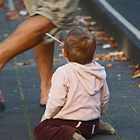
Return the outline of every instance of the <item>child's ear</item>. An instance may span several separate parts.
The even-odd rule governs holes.
[[[67,57],[66,53],[63,47],[62,52],[62,54],[64,58],[68,58]]]

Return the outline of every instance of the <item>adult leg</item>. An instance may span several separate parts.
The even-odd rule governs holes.
[[[12,58],[18,54],[27,50],[39,44],[42,40],[42,36],[51,29],[53,28],[53,24],[45,17],[38,15],[31,17],[26,20],[17,27],[16,29],[7,39],[0,43],[0,71],[8,61]]]
[[[51,80],[53,68],[53,54],[54,50],[53,43],[49,44],[43,43],[43,42],[41,43],[37,46],[34,48],[34,53],[37,66],[37,69],[39,74],[41,85],[40,84],[41,92],[40,105],[42,106],[46,105],[48,97],[48,93],[51,85]]]

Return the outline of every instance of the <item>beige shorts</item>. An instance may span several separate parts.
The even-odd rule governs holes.
[[[76,14],[76,11],[78,6],[79,0],[24,0],[25,5],[31,17],[32,16],[38,14],[43,16],[49,19],[55,26],[55,27],[50,33],[51,35],[55,34],[58,30],[63,30],[67,29],[72,25],[74,18]]]

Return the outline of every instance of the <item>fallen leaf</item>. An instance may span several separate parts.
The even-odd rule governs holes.
[[[95,55],[95,60],[99,60],[108,61],[126,61],[127,59],[127,58],[124,52],[122,51],[116,51],[114,52],[110,52],[106,54],[104,53]]]
[[[139,64],[135,65],[128,65],[129,68],[138,69],[139,68]]]
[[[95,58],[94,59],[98,61],[98,60],[107,61],[111,61],[111,58],[109,54],[107,54],[101,53],[103,54],[99,54],[95,55]]]
[[[6,14],[6,18],[9,20],[14,20],[19,18],[19,15],[17,11],[11,11],[7,13]]]
[[[97,25],[96,24],[96,22],[95,21],[91,21],[89,20],[93,17],[89,16],[83,16],[80,15],[76,16],[76,17],[74,21],[74,23],[75,23],[79,25],[83,25],[89,28],[89,27]]]
[[[114,64],[110,63],[105,66],[110,68],[114,66],[112,65]]]
[[[90,26],[95,26],[96,24],[96,22],[92,21],[91,23],[90,21]]]
[[[138,88],[140,88],[140,82],[138,85]]]
[[[25,62],[18,62],[17,61],[16,66],[21,66],[28,65],[32,64],[28,61],[23,61]]]
[[[140,68],[138,69],[137,69],[133,72],[132,77],[133,78],[140,78]]]
[[[140,73],[132,75],[132,78],[139,78],[140,77]]]

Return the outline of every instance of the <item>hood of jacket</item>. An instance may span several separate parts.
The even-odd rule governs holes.
[[[88,64],[82,65],[78,63],[73,62],[69,62],[68,64],[75,73],[76,74],[78,79],[79,79],[79,81],[84,88],[87,92],[89,95],[93,95],[97,93],[103,86],[104,82],[106,78],[106,75],[105,68],[98,63],[94,61],[93,62]]]

